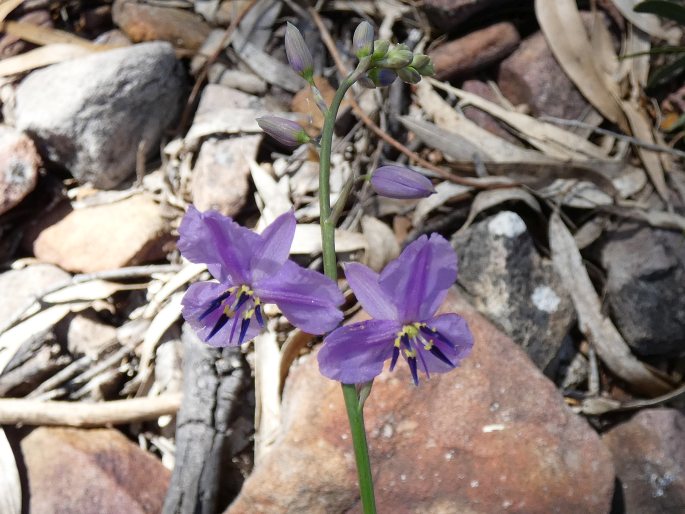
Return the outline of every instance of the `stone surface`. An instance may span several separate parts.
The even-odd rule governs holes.
[[[511,0],[424,0],[423,7],[433,25],[442,30],[448,31],[454,28],[472,16],[486,9],[501,7]]]
[[[110,188],[117,185],[134,171],[139,145],[143,140],[149,153],[156,151],[162,133],[175,118],[180,108],[185,79],[172,47],[167,43],[158,42],[141,44],[99,53],[53,65],[31,73],[21,83],[16,92],[16,126],[36,139],[43,154],[49,159],[65,167],[82,183],[89,181],[97,188]]]
[[[539,368],[544,369],[554,360],[574,320],[574,310],[569,296],[565,291],[550,262],[540,258],[524,222],[515,212],[503,211],[495,216],[474,224],[463,233],[453,237],[452,243],[459,256],[459,274],[457,282],[463,289],[476,307],[515,341],[520,344]]]
[[[117,340],[117,331],[115,327],[104,323],[98,318],[95,312],[86,311],[66,318],[62,323],[64,332],[63,339],[66,340],[68,350],[73,355],[78,357],[86,355],[95,360],[105,348],[114,344]]]
[[[625,514],[679,514],[685,511],[685,416],[675,409],[647,409],[638,413],[630,420],[617,426],[604,434],[603,440],[612,453],[617,476],[621,484],[621,494],[617,495],[623,504]]]
[[[32,140],[24,134],[4,125],[0,125],[0,215],[18,204],[23,198],[35,188],[38,176],[38,170],[41,165],[41,159]]]
[[[170,474],[158,460],[132,443],[119,432],[112,429],[97,429],[91,430],[41,427],[36,429],[21,441],[21,449],[26,467],[28,486],[27,494],[29,509],[32,514],[155,514],[160,513]]]
[[[553,55],[542,32],[536,32],[521,43],[517,50],[501,63],[498,76],[498,84],[505,97],[515,105],[522,104],[528,105],[532,114],[536,116],[544,115],[569,119],[578,119],[589,108],[589,104],[564,72]]]
[[[36,296],[52,287],[68,283],[71,278],[70,274],[51,264],[37,264],[20,269],[7,271],[0,274],[0,310],[0,325],[14,316],[20,311],[27,307],[28,302]]]
[[[466,118],[472,121],[481,127],[497,136],[515,144],[520,144],[520,141],[510,132],[494,117],[484,111],[472,106],[466,105],[462,109]],[[484,82],[477,80],[466,80],[462,85],[462,89],[468,92],[476,94],[491,102],[498,104],[497,99],[491,87]]]
[[[418,388],[412,386],[409,372],[404,364],[392,373],[386,371],[376,379],[365,413],[379,512],[424,513],[514,513],[608,513],[613,491],[614,473],[610,454],[587,423],[568,409],[552,383],[543,376],[516,345],[465,302],[452,294],[445,307],[465,316],[476,338],[473,353],[453,372],[424,380]],[[245,483],[240,495],[227,512],[232,513],[335,513],[360,511],[354,462],[340,385],[321,376],[313,355],[291,371],[286,384],[282,414],[283,427],[275,444]]]
[[[601,257],[602,263],[607,272],[607,298],[614,321],[628,344],[637,352],[644,355],[676,355],[685,351],[685,239],[682,233],[651,228],[647,226],[634,224],[625,224],[609,234],[609,241],[602,247]]]
[[[43,219],[27,237],[34,254],[38,259],[58,265],[64,269],[74,272],[92,272],[113,269],[128,265],[133,265],[160,259],[165,255],[164,244],[170,241],[170,228],[160,205],[147,195],[136,195],[122,201],[74,210],[67,206]]]
[[[250,170],[248,159],[256,159],[258,147],[262,139],[262,135],[252,135],[226,139],[218,139],[211,138],[203,142],[194,168],[191,187],[193,202],[200,211],[211,209],[217,210],[227,216],[234,216],[238,214],[248,199]]]
[[[435,48],[429,54],[434,64],[436,76],[439,80],[455,79],[471,75],[498,62],[513,52],[520,42],[520,37],[516,28],[512,23],[502,22],[474,31],[463,37],[445,43]]]
[[[178,8],[155,5],[128,0],[116,0],[113,5],[112,14],[114,22],[133,42],[155,41],[159,40],[168,42],[179,48],[194,51],[199,49],[211,31],[210,26],[203,21],[201,17],[189,11]]]

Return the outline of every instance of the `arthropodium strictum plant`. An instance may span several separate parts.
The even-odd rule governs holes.
[[[181,224],[178,246],[183,256],[193,262],[206,263],[214,281],[193,283],[183,298],[183,316],[205,343],[215,346],[240,345],[253,339],[265,326],[263,304],[274,303],[292,324],[309,333],[326,336],[318,357],[321,374],[341,383],[353,441],[364,514],[376,513],[374,493],[363,414],[364,402],[370,393],[373,380],[382,370],[387,359],[393,371],[401,355],[407,363],[413,383],[419,385],[419,374],[443,373],[454,369],[471,350],[473,339],[465,320],[454,313],[435,315],[457,275],[457,257],[448,242],[438,234],[423,236],[412,243],[379,274],[362,264],[350,263],[344,266],[345,276],[360,303],[372,319],[341,327],[343,297],[336,282],[338,276],[335,247],[335,226],[353,188],[354,177],[343,191],[332,209],[330,198],[330,162],[334,125],[340,105],[347,91],[356,81],[367,87],[384,87],[399,79],[412,85],[434,71],[428,56],[413,53],[406,45],[392,45],[386,40],[374,40],[374,30],[368,22],[362,22],[355,30],[352,47],[359,61],[356,69],[341,82],[329,106],[314,83],[313,59],[299,31],[291,23],[286,27],[285,47],[290,65],[309,85],[324,116],[324,125],[318,146],[320,160],[319,183],[320,217],[324,274],[302,268],[288,259],[297,221],[292,211],[281,215],[259,235],[214,211],[201,213],[191,205]],[[416,171],[396,166],[383,166],[370,176],[370,184],[377,194],[399,199],[422,198],[435,193],[431,181]],[[257,120],[263,130],[284,146],[294,146],[314,142],[296,121],[266,115]]]

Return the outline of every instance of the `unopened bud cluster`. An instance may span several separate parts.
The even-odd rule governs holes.
[[[369,70],[359,82],[366,87],[388,86],[398,77],[406,83],[415,84],[419,82],[422,76],[430,76],[434,74],[434,69],[430,58],[424,54],[414,53],[405,44],[399,44],[391,47],[390,42],[386,40],[373,40],[374,32],[370,23],[363,21],[355,31],[353,39],[353,50],[359,59],[370,57],[371,62]]]

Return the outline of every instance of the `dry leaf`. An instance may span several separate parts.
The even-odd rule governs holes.
[[[436,193],[419,201],[414,210],[412,221],[413,227],[420,227],[432,211],[450,201],[457,201],[467,198],[471,195],[473,188],[445,181],[438,184],[435,188]]]
[[[89,308],[92,304],[88,302],[75,302],[73,303],[61,304],[53,306],[38,313],[32,316],[6,331],[0,335],[0,374],[4,369],[23,343],[32,337],[49,329],[71,312],[77,312]]]
[[[319,224],[298,224],[296,228],[294,238],[290,252],[291,254],[310,255],[321,253],[322,249],[321,242],[321,229]],[[336,229],[335,232],[336,245],[336,253],[349,253],[357,251],[366,251],[368,247],[368,243],[366,238],[362,234],[341,229]]]
[[[667,40],[672,44],[676,44],[682,34],[677,28],[666,31],[662,25],[660,19],[654,15],[646,13],[639,13],[634,11],[634,7],[643,0],[612,0],[614,4],[624,17],[634,25],[643,31],[657,38]]]
[[[275,332],[268,330],[258,335],[254,340],[255,356],[255,450],[255,463],[259,462],[267,453],[275,441],[280,429],[280,385],[279,380],[280,360],[281,356]]]
[[[473,222],[478,214],[499,204],[510,201],[520,201],[525,203],[532,209],[542,215],[540,206],[538,202],[532,194],[525,190],[520,188],[510,188],[508,189],[501,189],[479,192],[477,196],[473,200],[468,217],[463,226],[459,229],[458,233],[465,231]]]
[[[34,69],[81,57],[92,54],[92,50],[87,49],[82,46],[73,44],[58,43],[45,46],[31,50],[22,54],[6,58],[0,61],[0,77],[5,77],[33,70]]]
[[[20,480],[16,463],[11,447],[3,429],[0,426],[0,513],[5,514],[21,514],[22,510],[22,493]]]
[[[365,264],[375,271],[380,272],[388,262],[398,257],[400,253],[400,247],[395,237],[393,230],[387,225],[373,216],[363,216],[361,222],[362,232],[367,241],[368,247],[363,260]]]
[[[628,383],[636,391],[652,396],[665,393],[671,389],[668,383],[656,375],[640,361],[632,355],[630,349],[614,325],[601,311],[601,303],[582,261],[582,257],[576,246],[574,238],[562,221],[558,214],[554,213],[550,219],[549,236],[553,264],[565,287],[569,291],[578,316],[580,329],[594,347],[599,357],[615,375]]]
[[[116,48],[119,46],[111,45],[103,45],[97,44],[68,32],[63,31],[49,27],[41,26],[25,22],[8,21],[3,24],[3,31],[8,34],[15,36],[29,42],[39,45],[46,45],[62,43],[70,44],[79,46],[91,51],[101,51]]]
[[[535,0],[536,16],[547,41],[554,55],[563,69],[586,98],[608,119],[627,131],[628,127],[618,99],[619,92],[616,84],[599,69],[596,60],[596,52],[589,40],[575,0]]]

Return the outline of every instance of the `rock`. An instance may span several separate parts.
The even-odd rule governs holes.
[[[648,409],[639,412],[630,420],[613,428],[603,436],[603,441],[612,453],[617,476],[621,486],[623,509],[626,514],[671,514],[682,513],[685,506],[685,416],[675,409]]]
[[[113,345],[117,340],[117,331],[115,327],[106,324],[101,321],[94,312],[85,311],[84,313],[75,314],[64,320],[64,330],[63,339],[66,340],[68,349],[71,354],[78,357],[85,355],[95,360],[108,347]]]
[[[133,172],[139,145],[143,140],[149,153],[156,150],[163,132],[175,118],[180,108],[184,83],[183,72],[171,46],[164,42],[141,44],[94,54],[81,58],[62,62],[31,73],[19,85],[16,95],[16,126],[32,135],[47,158],[65,167],[82,183],[89,181],[96,187],[104,189],[114,187]]]
[[[211,31],[210,26],[194,13],[178,8],[160,6],[128,0],[115,0],[112,11],[113,21],[133,42],[154,41],[166,41],[177,47],[192,51],[199,49]]]
[[[7,271],[0,274],[0,297],[2,301],[0,305],[0,325],[18,314],[27,307],[29,302],[44,291],[70,281],[72,275],[51,264],[36,264],[25,268]]]
[[[170,474],[158,460],[128,440],[118,431],[111,429],[86,430],[82,429],[41,427],[34,430],[20,442],[28,480],[27,501],[31,514],[50,514],[59,513],[80,514],[144,514],[160,513]]]
[[[520,145],[520,141],[510,132],[505,128],[503,124],[494,117],[482,110],[472,106],[466,105],[462,109],[466,118],[472,121],[482,128],[489,131],[495,135],[512,143]],[[498,104],[497,98],[488,84],[478,80],[466,80],[462,85],[462,89],[468,92],[478,95],[491,102]]]
[[[504,5],[510,0],[424,0],[423,7],[431,22],[434,26],[442,30],[447,31],[453,29],[466,20],[475,14],[489,8],[496,8]]]
[[[568,119],[579,119],[591,107],[560,66],[551,51],[542,32],[536,32],[521,43],[517,50],[501,63],[498,76],[498,84],[505,97],[515,105],[522,104],[528,105],[532,114],[536,116],[550,116]]]
[[[250,71],[230,69],[225,65],[221,63],[215,63],[210,66],[208,73],[208,81],[213,84],[217,84],[228,87],[235,88],[250,94],[265,94],[267,87],[266,82],[255,75]]]
[[[203,142],[195,165],[192,180],[192,192],[193,202],[200,211],[213,209],[232,217],[239,213],[248,198],[250,170],[248,159],[256,159],[258,147],[262,139],[262,135],[252,135],[226,139],[217,139],[211,138]]]
[[[412,387],[408,369],[404,365],[391,374],[387,370],[375,380],[365,413],[379,512],[462,513],[524,512],[528,514],[559,512],[609,512],[613,489],[614,475],[610,454],[587,423],[568,409],[553,384],[542,375],[515,344],[452,292],[444,308],[464,315],[476,337],[473,353],[453,372],[424,380],[419,387]],[[239,496],[227,512],[233,514],[262,512],[277,513],[311,513],[360,512],[355,467],[340,385],[321,376],[313,355],[291,370],[285,388],[281,431],[276,442],[246,481]]]
[[[432,50],[429,55],[433,61],[437,79],[442,80],[454,79],[471,75],[498,62],[513,52],[520,42],[520,37],[516,28],[512,23],[502,22],[474,31],[463,37],[445,43]]]
[[[573,307],[569,295],[564,289],[550,262],[541,259],[534,247],[532,239],[523,220],[515,212],[503,211],[495,216],[475,224],[452,239],[452,243],[459,256],[459,273],[458,282],[478,310],[489,318],[524,349],[539,368],[544,369],[554,360],[575,318]]]
[[[5,213],[20,202],[23,198],[35,188],[38,176],[38,170],[42,163],[32,140],[25,135],[7,126],[0,125],[0,214]]]
[[[601,250],[601,261],[607,271],[606,296],[616,325],[628,344],[637,352],[643,355],[678,355],[685,349],[685,263],[685,245],[682,233],[629,223],[609,233],[608,240]]]
[[[38,259],[58,265],[64,269],[74,272],[94,272],[153,261],[165,256],[163,245],[171,240],[169,223],[163,216],[163,208],[149,196],[140,194],[117,202],[74,210],[67,206],[49,216],[36,227],[35,234],[29,234],[28,238],[34,254]]]

